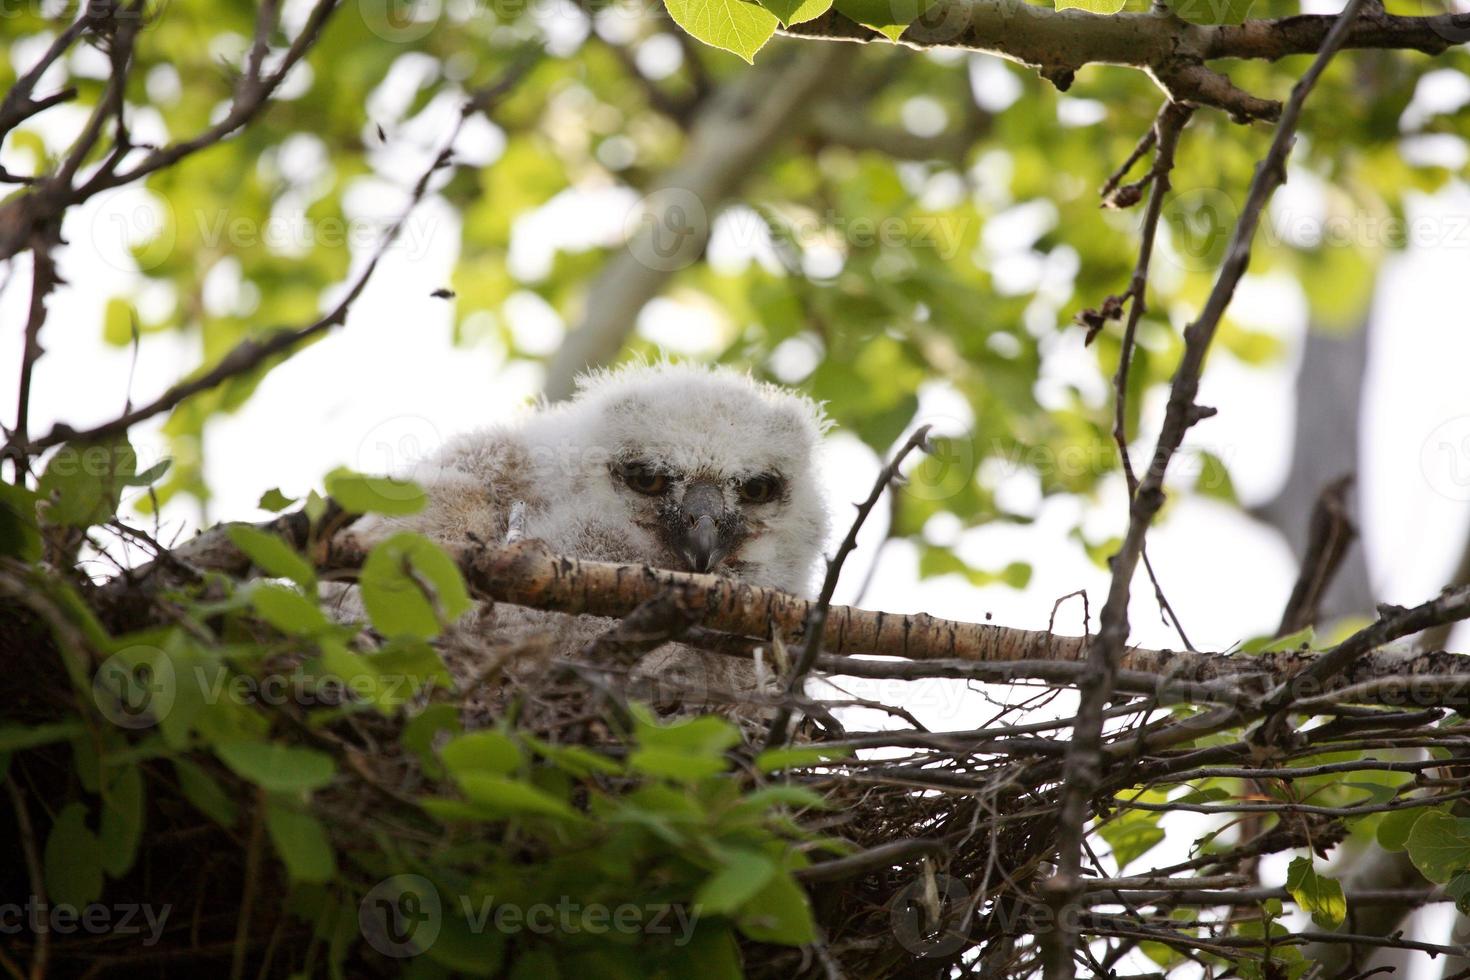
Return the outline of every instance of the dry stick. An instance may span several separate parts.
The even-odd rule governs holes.
[[[48,904],[41,858],[27,802],[17,782],[18,776],[17,769],[13,766],[6,784],[16,818],[18,832],[34,899],[38,907],[43,908]],[[45,977],[49,955],[49,929],[41,929],[37,937],[30,965],[30,980],[41,980]]]
[[[1126,419],[1128,385],[1137,326],[1147,308],[1146,297],[1148,275],[1164,198],[1171,188],[1170,178],[1179,139],[1194,111],[1193,107],[1170,101],[1161,110],[1151,130],[1158,149],[1146,180],[1153,185],[1144,220],[1138,259],[1127,292],[1119,299],[1130,303],[1124,328],[1119,364],[1114,378],[1115,414],[1112,434],[1118,449],[1130,496],[1137,495],[1138,483],[1129,452]],[[1186,649],[1194,651],[1181,622],[1164,594],[1145,547],[1140,554],[1166,622],[1174,627]],[[1104,311],[1116,307],[1111,297],[1104,305]]]
[[[1327,590],[1335,578],[1350,545],[1357,538],[1357,530],[1350,516],[1346,496],[1353,483],[1353,477],[1350,473],[1333,480],[1323,488],[1314,506],[1309,522],[1308,537],[1299,573],[1276,633],[1278,637],[1298,632],[1317,623],[1320,607]]]
[[[1082,848],[1091,796],[1101,767],[1102,708],[1112,692],[1114,675],[1129,632],[1127,609],[1132,578],[1138,564],[1147,530],[1164,501],[1163,483],[1167,467],[1189,427],[1207,415],[1195,402],[1205,355],[1237,285],[1249,263],[1251,246],[1262,212],[1274,190],[1285,178],[1285,165],[1305,100],[1333,55],[1347,39],[1363,0],[1350,0],[1325,39],[1313,64],[1293,89],[1267,155],[1258,166],[1219,275],[1198,320],[1184,331],[1185,351],[1173,381],[1165,418],[1150,466],[1131,503],[1129,528],[1121,549],[1113,559],[1113,575],[1096,642],[1087,658],[1097,671],[1080,693],[1079,722],[1067,755],[1058,828],[1057,872],[1043,886],[1054,924],[1045,936],[1045,980],[1069,980],[1074,976],[1073,957],[1077,939],[1074,920],[1066,914],[1078,896]]]
[[[451,163],[451,147],[471,113],[483,109],[495,99],[472,96],[466,103],[455,126],[432,163],[419,178],[412,190],[408,205],[384,235],[372,256],[344,296],[325,316],[304,327],[278,331],[263,339],[249,338],[239,343],[211,369],[191,379],[177,383],[152,401],[89,429],[77,430],[59,422],[44,436],[20,447],[13,437],[10,444],[31,456],[65,441],[93,440],[123,432],[137,423],[172,409],[191,397],[259,367],[271,357],[289,352],[315,336],[344,323],[351,308],[364,290],[380,262],[397,239],[411,214],[426,195],[433,174]],[[531,66],[523,59],[512,66],[507,72],[520,79]],[[497,82],[494,89],[499,97],[509,90]]]
[[[450,549],[471,589],[494,601],[571,614],[620,617],[664,591],[683,590],[705,611],[702,621],[707,629],[765,641],[772,633],[797,638],[812,614],[813,600],[719,576],[657,569],[647,565],[600,562],[553,554],[539,539],[524,539],[508,544],[483,544]],[[822,625],[822,649],[838,654],[903,658],[900,662],[869,661],[871,676],[904,676],[904,661],[926,661],[936,676],[967,676],[964,664],[978,665],[977,680],[989,674],[988,664],[1001,665],[992,676],[1009,679],[1031,676],[1059,684],[1080,683],[1086,670],[1079,668],[1097,639],[979,623],[944,620],[923,613],[904,615],[833,605]],[[1193,692],[1236,705],[1298,673],[1320,656],[1310,651],[1286,650],[1250,656],[1129,648],[1117,662],[1130,686],[1142,688],[1152,674],[1160,693]],[[151,620],[150,604],[164,590],[192,585],[205,570],[242,578],[250,574],[252,562],[229,541],[230,525],[218,525],[146,565],[120,575],[96,589],[92,602],[107,621],[134,629]],[[1470,657],[1438,651],[1411,656],[1376,652],[1356,661],[1338,680],[1343,686],[1398,677],[1423,683],[1470,674]],[[324,572],[359,569],[367,554],[349,530],[328,542],[316,541],[314,561]],[[279,535],[299,549],[313,549],[311,521],[300,510],[253,527]],[[863,671],[863,661],[830,661],[833,672]],[[1204,734],[1204,715],[1185,728],[1183,742]],[[1240,697],[1230,698],[1218,681],[1241,686]],[[1169,741],[1151,739],[1145,748],[1168,747]]]
[[[1316,659],[1299,674],[1281,682],[1263,701],[1261,707],[1268,717],[1262,727],[1261,738],[1269,740],[1292,703],[1298,699],[1317,695],[1331,682],[1364,656],[1388,643],[1443,623],[1470,618],[1470,585],[1447,590],[1438,597],[1410,609],[1386,605],[1380,606],[1380,618]]]
[[[817,602],[811,609],[803,630],[803,646],[786,684],[787,699],[783,700],[769,726],[766,743],[768,748],[784,744],[788,739],[792,700],[800,691],[804,680],[815,664],[821,651],[822,636],[837,583],[846,559],[856,546],[858,533],[878,500],[898,475],[899,466],[915,448],[927,448],[926,439],[931,426],[923,425],[916,430],[895,454],[892,460],[881,470],[867,499],[856,506],[857,512],[847,534],[832,559],[828,561],[825,579]]]
[[[24,249],[31,228],[59,218],[66,209],[93,196],[99,191],[129,183],[216,143],[248,124],[264,108],[273,92],[318,39],[328,17],[339,5],[341,0],[320,0],[307,18],[303,29],[269,77],[256,77],[241,88],[249,98],[234,101],[224,118],[193,138],[152,151],[138,165],[121,174],[116,171],[131,149],[122,120],[122,102],[120,61],[114,57],[114,70],[103,105],[107,111],[94,114],[80,142],[95,142],[102,120],[116,114],[120,139],[86,183],[76,188],[70,180],[86,153],[73,153],[57,174],[24,182],[33,185],[31,192],[17,195],[0,206],[0,262]],[[100,30],[107,23],[115,25],[113,43],[124,37],[127,55],[131,55],[131,42],[145,16],[141,0],[136,0],[123,10],[110,9],[106,18],[85,16],[86,25]],[[272,4],[263,5],[262,17],[274,9]],[[49,50],[41,62],[56,56]]]
[[[55,261],[52,250],[60,241],[59,226],[53,224],[36,232],[30,246],[33,258],[32,281],[28,318],[25,329],[13,439],[23,444],[27,436],[31,385],[34,366],[44,351],[40,344],[39,335],[47,316],[46,298],[59,282]],[[24,452],[6,452],[4,456],[11,459],[14,468],[13,481],[18,485],[23,485],[29,469]]]

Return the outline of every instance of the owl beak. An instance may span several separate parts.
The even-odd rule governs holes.
[[[721,539],[718,520],[724,516],[724,500],[720,488],[710,483],[697,482],[691,484],[685,493],[680,510],[682,532],[679,549],[693,571],[707,572],[714,568],[729,550]]]

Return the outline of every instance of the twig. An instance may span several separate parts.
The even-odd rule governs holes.
[[[1314,506],[1309,525],[1307,541],[1299,574],[1277,629],[1277,636],[1286,636],[1316,624],[1323,598],[1339,570],[1349,547],[1357,536],[1357,530],[1350,515],[1346,497],[1353,483],[1352,474],[1337,478],[1324,487]]]
[[[60,240],[59,226],[53,225],[37,229],[31,244],[33,261],[31,290],[20,370],[15,426],[11,439],[21,444],[25,442],[28,429],[31,388],[34,365],[43,353],[39,336],[47,316],[46,298],[60,281],[52,251]],[[23,484],[29,469],[27,456],[22,452],[7,452],[3,456],[10,459],[14,468],[12,481],[19,485]]]
[[[48,903],[42,864],[36,836],[25,798],[18,784],[15,769],[13,765],[6,784],[16,818],[18,832],[33,895],[37,907],[45,908]],[[30,980],[42,980],[46,975],[50,946],[50,929],[40,929],[37,936],[30,964]]]
[[[1096,673],[1080,694],[1079,721],[1067,754],[1058,827],[1057,872],[1045,883],[1045,896],[1055,915],[1045,937],[1045,980],[1070,980],[1077,937],[1073,921],[1065,914],[1076,898],[1089,801],[1101,767],[1102,707],[1113,691],[1114,676],[1129,630],[1127,609],[1132,578],[1143,550],[1146,533],[1164,500],[1164,475],[1188,428],[1211,413],[1195,402],[1206,353],[1249,261],[1252,242],[1263,210],[1275,189],[1285,178],[1285,166],[1305,100],[1330,60],[1347,39],[1363,0],[1350,0],[1322,44],[1314,62],[1293,89],[1268,152],[1258,166],[1218,276],[1199,318],[1184,331],[1185,349],[1172,383],[1166,414],[1150,465],[1131,501],[1129,527],[1120,551],[1114,556],[1112,580],[1097,639],[1087,656]]]
[[[846,558],[856,547],[858,533],[878,500],[897,477],[900,465],[915,448],[927,448],[926,442],[930,426],[922,425],[909,437],[879,474],[867,499],[856,505],[857,512],[847,534],[828,563],[825,578],[817,602],[811,609],[803,629],[803,646],[785,685],[788,696],[796,697],[807,675],[815,664],[821,651],[822,636],[837,583]],[[771,721],[766,738],[767,747],[783,744],[787,741],[791,710],[789,703],[783,703]]]
[[[211,369],[193,378],[175,384],[152,401],[88,429],[80,430],[58,423],[44,436],[23,445],[13,435],[6,449],[33,455],[62,442],[95,440],[124,431],[142,421],[171,410],[189,398],[257,368],[273,357],[289,353],[317,335],[345,323],[349,311],[360,296],[383,258],[396,241],[413,212],[426,196],[431,179],[438,170],[451,165],[451,150],[470,113],[487,109],[494,99],[487,96],[465,103],[455,125],[431,164],[419,177],[411,192],[408,205],[383,236],[371,257],[345,294],[327,314],[304,327],[274,331],[264,339],[248,338],[235,346]],[[523,77],[528,65],[522,58],[512,65],[510,71],[517,78]],[[506,92],[500,91],[494,98],[502,98]]]

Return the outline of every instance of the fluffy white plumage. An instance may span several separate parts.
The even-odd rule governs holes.
[[[819,566],[829,523],[816,478],[818,450],[828,423],[819,406],[804,396],[728,369],[660,362],[638,363],[586,375],[570,402],[536,408],[515,422],[456,437],[411,475],[430,496],[426,510],[407,518],[366,518],[353,529],[368,542],[398,530],[414,530],[449,546],[505,540],[512,506],[524,503],[524,535],[544,540],[553,552],[596,560],[645,563],[667,568],[716,572],[760,585],[808,595]],[[551,651],[567,656],[611,623],[603,619],[496,609],[494,622],[478,621],[474,630],[512,637],[551,633]],[[738,662],[670,645],[644,658],[639,673],[697,670],[702,685],[747,687],[753,682]]]

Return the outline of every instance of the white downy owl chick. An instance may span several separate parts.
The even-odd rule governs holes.
[[[828,517],[818,485],[817,453],[828,423],[820,407],[809,398],[729,369],[661,362],[639,363],[584,375],[571,401],[537,408],[516,422],[456,437],[412,474],[430,498],[423,512],[404,518],[363,518],[353,529],[367,543],[399,530],[413,530],[451,547],[505,541],[514,505],[525,505],[516,530],[545,542],[552,552],[585,559],[645,563],[661,568],[714,573],[798,594],[810,594],[828,533]],[[551,652],[571,657],[613,621],[504,607],[474,629],[512,637],[552,633]],[[686,673],[713,689],[750,689],[755,677],[747,662],[669,644],[643,657],[637,673],[650,676]],[[473,675],[475,664],[450,664],[461,677]]]

